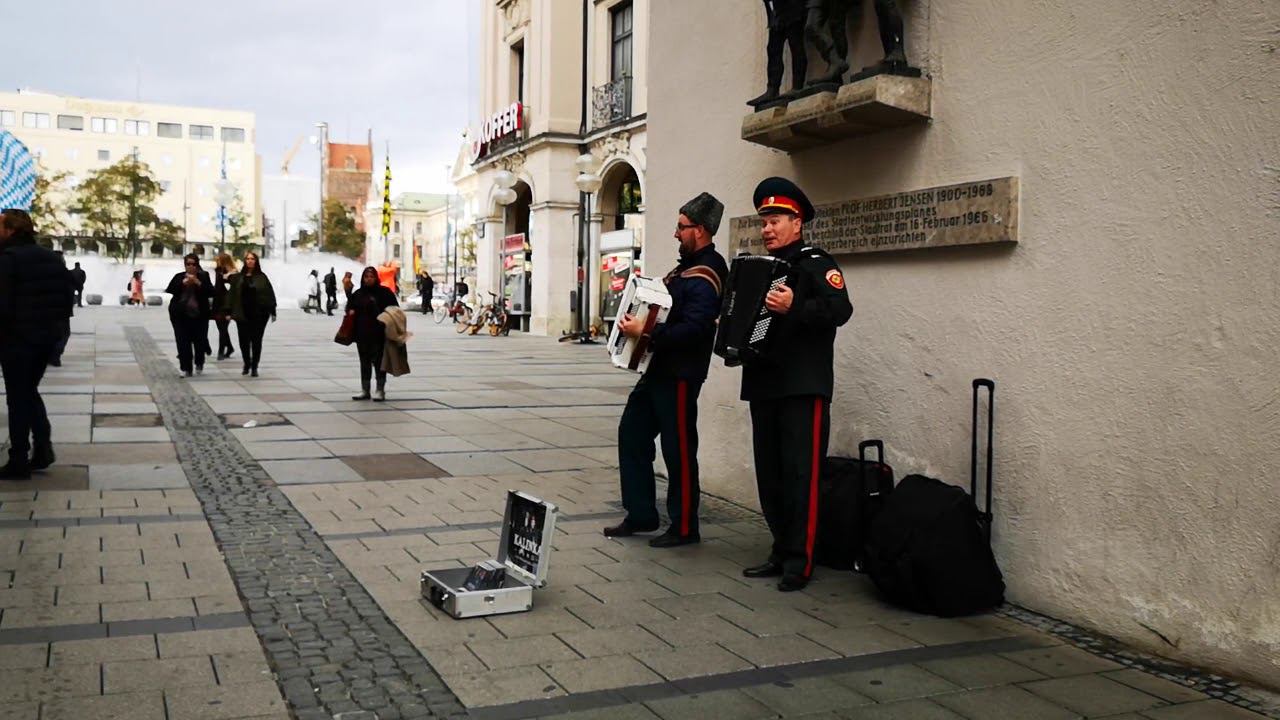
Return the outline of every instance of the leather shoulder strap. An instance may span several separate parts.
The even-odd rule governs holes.
[[[716,272],[707,266],[703,265],[699,265],[690,268],[681,273],[681,277],[692,278],[701,278],[711,283],[718,297],[722,290],[720,277]]]

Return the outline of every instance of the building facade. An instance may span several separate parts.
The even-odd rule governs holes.
[[[368,265],[379,266],[394,262],[400,265],[401,288],[412,288],[415,275],[415,258],[417,268],[428,270],[438,281],[445,271],[447,221],[451,199],[448,195],[427,193],[407,192],[392,196],[391,229],[386,239],[381,236],[382,216],[382,203],[380,197],[367,203],[363,217],[363,225],[366,229],[365,260]]]
[[[1166,3],[1164,9],[1099,1],[955,5],[929,0],[907,3],[907,58],[924,72],[925,88],[908,79],[875,80],[859,88],[918,88],[896,97],[848,91],[755,115],[745,103],[765,89],[765,16],[733,0],[652,0],[648,207],[664,220],[697,191],[710,190],[728,205],[719,245],[753,235],[752,191],[758,181],[773,174],[791,177],[820,205],[891,212],[892,228],[840,223],[832,211],[810,239],[835,247],[856,312],[836,339],[831,454],[850,456],[864,438],[882,438],[897,475],[917,472],[965,485],[969,475],[969,389],[975,376],[996,380],[994,546],[1013,602],[1197,665],[1280,687],[1280,610],[1277,604],[1280,488],[1274,481],[1280,449],[1275,349],[1280,342],[1275,203],[1280,150],[1274,111],[1280,96],[1280,69],[1261,30],[1280,23],[1275,4],[1234,1],[1207,7],[1193,0]],[[755,503],[749,414],[739,397],[740,372],[715,361],[700,401],[702,488],[744,502]],[[934,216],[957,185],[1003,193],[1016,217],[1016,240],[987,244],[938,248],[914,235],[967,215]],[[855,32],[856,70],[881,57],[872,2]],[[916,121],[856,136],[890,116],[917,115]],[[866,237],[885,247],[901,242],[918,249],[867,253]]]
[[[373,158],[372,135],[371,130],[368,142],[364,145],[327,142],[327,135],[323,140],[324,156],[322,161],[323,173],[321,180],[322,198],[338,200],[352,215],[359,230],[365,230],[365,207],[373,180]]]
[[[483,124],[469,131],[476,188],[476,291],[502,293],[520,329],[554,336],[607,315],[616,278],[647,267],[643,217],[647,135],[648,0],[586,0],[580,3],[551,0],[485,0],[482,7],[481,100]],[[585,278],[589,317],[579,320],[574,301],[580,274]],[[581,174],[594,179],[585,195],[577,184]]]
[[[105,168],[132,154],[148,165],[161,184],[162,193],[153,205],[158,215],[185,228],[184,252],[205,254],[220,241],[219,210],[215,185],[221,178],[224,163],[228,180],[235,186],[241,207],[252,226],[252,237],[261,238],[260,168],[255,149],[255,118],[252,112],[90,99],[31,92],[0,93],[0,126],[22,140],[38,158],[41,172],[67,172],[67,180],[56,202],[64,206],[74,188],[94,171]],[[65,252],[93,250],[89,241],[68,239],[63,242]],[[144,244],[141,255],[152,257],[175,255],[170,249]],[[74,216],[66,217],[72,236],[80,233]]]

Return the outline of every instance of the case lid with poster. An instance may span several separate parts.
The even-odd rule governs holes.
[[[558,510],[556,506],[522,492],[508,491],[502,530],[496,559],[518,578],[535,587],[545,586],[552,545],[553,531]]]

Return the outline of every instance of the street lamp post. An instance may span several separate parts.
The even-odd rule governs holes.
[[[517,181],[516,175],[507,170],[499,170],[494,177],[494,185],[498,188],[493,195],[494,202],[503,208],[504,224],[504,235],[506,234],[505,219],[507,206],[516,201],[518,195],[513,188]],[[506,269],[501,266],[501,258],[505,248],[500,244],[498,249],[499,255],[499,289],[505,294],[505,284],[501,278]]]
[[[319,122],[314,125],[320,130],[318,142],[319,146],[320,166],[319,186],[320,192],[320,206],[317,215],[317,250],[323,250],[324,242],[324,232],[323,227],[324,217],[325,183],[326,161],[328,141],[328,122]]]
[[[577,256],[578,292],[578,318],[576,332],[580,343],[593,343],[590,334],[590,306],[587,256],[591,242],[591,200],[602,184],[602,178],[594,173],[595,159],[590,153],[584,153],[577,158],[575,165],[579,172],[575,182],[581,194],[584,208],[580,220],[580,233]]]

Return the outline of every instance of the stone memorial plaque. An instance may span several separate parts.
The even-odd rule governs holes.
[[[1018,177],[1006,177],[916,190],[876,197],[857,199],[816,206],[817,216],[804,229],[805,241],[834,254],[865,253],[950,246],[1017,242],[1019,186]],[[760,221],[756,215],[730,218],[730,253],[760,253],[764,251],[760,235]]]

